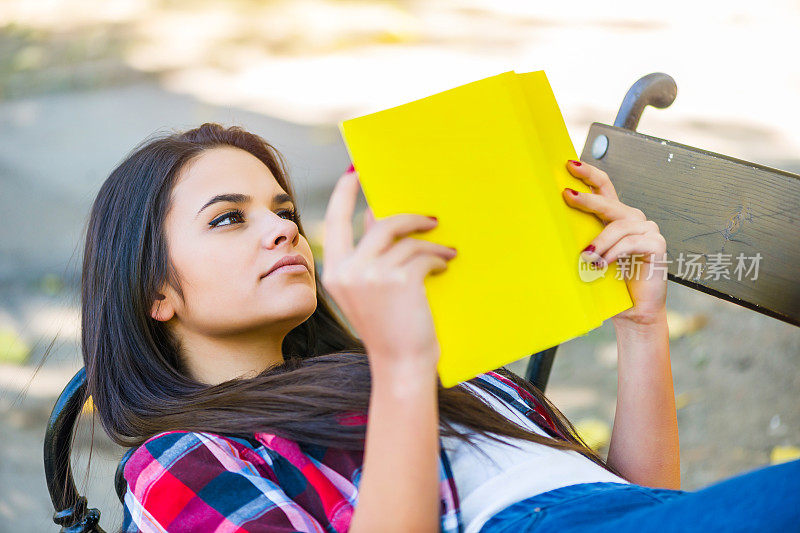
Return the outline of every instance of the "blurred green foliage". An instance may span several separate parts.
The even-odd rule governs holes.
[[[62,32],[56,32],[27,27],[13,22],[0,27],[0,98],[6,99],[27,97],[39,94],[89,89],[128,83],[151,76],[131,68],[123,60],[130,32],[122,25],[107,24],[85,27]]]
[[[0,327],[0,363],[24,364],[28,359],[31,352],[31,348],[27,343],[17,332],[14,328],[5,325]]]

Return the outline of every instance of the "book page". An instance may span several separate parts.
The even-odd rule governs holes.
[[[572,144],[564,120],[544,71],[537,71],[518,75],[532,115],[532,123],[537,130],[545,158],[549,163],[553,180],[558,193],[568,187],[584,193],[591,193],[590,189],[583,181],[572,176],[566,168],[566,161],[579,159]],[[595,320],[602,321],[634,306],[624,281],[616,278],[619,274],[617,263],[613,262],[603,274],[590,282],[585,280],[578,287],[581,297],[594,302],[589,311]],[[578,211],[562,201],[553,206],[555,218],[569,225],[571,231],[565,232],[565,244],[570,258],[575,266],[572,272],[580,282],[579,268],[580,252],[603,230],[604,225],[596,216]],[[588,269],[583,272],[589,276]]]

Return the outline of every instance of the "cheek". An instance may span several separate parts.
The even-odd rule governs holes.
[[[313,256],[312,251],[310,245],[307,240],[303,238],[301,241],[302,242],[301,246],[303,249],[303,254],[309,261],[309,267],[310,265],[312,275],[316,274],[315,273],[315,266],[314,261],[315,257]]]
[[[193,246],[191,242],[186,242],[177,248],[175,260],[184,282],[184,290],[187,294],[187,299],[191,298],[199,303],[212,303],[238,299],[244,293],[248,283],[254,284],[256,279],[249,279],[255,276],[251,258],[243,257],[243,250],[239,250],[234,243],[227,243],[225,247],[199,246]]]

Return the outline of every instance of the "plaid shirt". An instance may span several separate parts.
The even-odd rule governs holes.
[[[238,436],[191,432],[174,431],[157,434],[132,453],[123,472],[128,485],[124,500],[123,532],[203,531],[226,532],[321,532],[331,533],[347,531],[356,504],[364,452],[308,445],[265,433]],[[526,391],[495,372],[487,372],[470,381],[510,404],[534,421],[553,437],[564,439],[538,401]],[[446,453],[442,450],[439,463],[441,532],[463,532],[456,488]]]

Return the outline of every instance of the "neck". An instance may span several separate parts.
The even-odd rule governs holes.
[[[267,368],[284,362],[281,348],[285,335],[265,335],[264,331],[223,337],[213,337],[185,331],[179,336],[188,371],[197,380],[207,384],[218,384],[231,379],[253,377]]]

